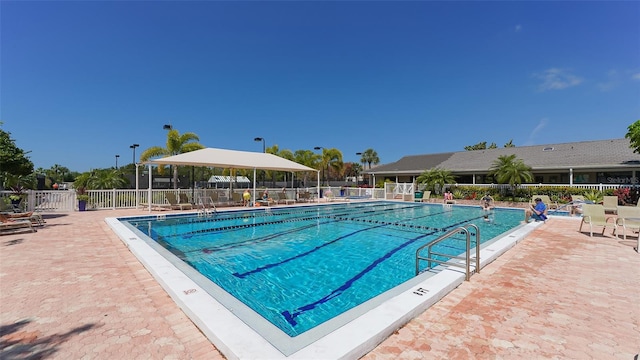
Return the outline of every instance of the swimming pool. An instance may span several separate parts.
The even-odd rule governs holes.
[[[182,216],[131,218],[124,223],[135,232],[148,236],[146,242],[192,278],[200,286],[286,355],[290,355],[349,322],[421,280],[434,274],[429,271],[415,277],[415,250],[449,230],[471,223],[480,227],[481,242],[486,243],[518,227],[523,217],[522,210],[496,209],[488,223],[479,207],[451,206],[390,202],[364,202],[358,203],[265,209],[219,213],[214,216]],[[458,240],[447,240],[440,245],[438,252],[456,255],[465,250]]]

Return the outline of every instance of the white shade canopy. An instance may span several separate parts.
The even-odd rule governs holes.
[[[203,149],[149,161],[145,164],[168,165],[180,165],[199,166],[242,169],[257,169],[283,171],[319,171],[317,170],[269,153],[240,151],[214,148]]]

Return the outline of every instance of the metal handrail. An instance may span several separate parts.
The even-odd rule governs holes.
[[[476,224],[470,224],[451,230],[438,238],[420,247],[416,251],[416,276],[420,273],[419,265],[419,261],[424,260],[428,261],[427,269],[431,269],[431,262],[442,264],[446,264],[466,268],[466,273],[465,280],[468,281],[471,275],[470,267],[471,257],[471,237],[469,228],[474,228],[476,236],[476,261],[474,272],[480,273],[480,230]],[[464,257],[432,252],[431,248],[438,243],[459,233],[462,232],[466,235],[466,251]],[[447,261],[441,261],[432,258],[432,255],[437,255],[450,258],[448,259],[460,259],[465,260],[465,266]],[[420,256],[420,252],[425,248],[429,249],[427,257]]]

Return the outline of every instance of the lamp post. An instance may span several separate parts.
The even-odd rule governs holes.
[[[266,153],[266,150],[265,139],[261,137],[257,137],[253,139],[255,140],[253,141],[260,142],[261,140],[263,147],[263,153]]]
[[[117,154],[115,156],[115,167],[117,171],[118,169],[118,158],[121,156]]]
[[[364,173],[364,162],[362,158],[363,157],[361,157],[360,161],[362,165],[362,170]],[[362,156],[363,152],[357,152],[356,155],[358,156]],[[363,184],[364,182],[364,174],[363,176]]]
[[[135,158],[136,160],[135,152],[136,150],[135,149],[141,145],[138,144],[134,144],[130,145],[130,147],[133,151],[133,164],[135,165],[136,163]]]
[[[325,168],[323,164],[322,171],[322,179],[323,185],[326,185],[325,176]],[[314,147],[314,150],[322,150],[325,148],[323,147],[318,146]]]
[[[177,185],[176,185],[172,184],[174,178],[172,169],[173,171],[172,165],[169,165],[170,177],[170,187],[177,188]],[[173,128],[171,124],[164,124],[163,126],[163,130],[167,130],[169,131],[173,130]],[[175,183],[177,184],[177,182]]]
[[[265,138],[261,137],[255,137],[254,140],[256,142],[260,142],[261,140],[263,147],[263,153],[266,153],[266,147]],[[261,171],[263,179],[263,187],[265,184],[265,179],[266,175],[264,171]]]

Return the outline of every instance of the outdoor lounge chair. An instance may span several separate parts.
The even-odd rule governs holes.
[[[257,200],[256,199],[256,204],[259,204],[259,206],[265,206],[269,207],[276,204],[277,202],[273,198],[269,198],[266,200],[261,198]]]
[[[192,204],[188,203],[183,203],[178,201],[175,194],[173,193],[169,193],[169,192],[164,194],[167,201],[170,205],[172,209],[176,209],[183,210],[187,209],[188,210],[192,209]]]
[[[593,237],[593,227],[594,225],[603,227],[602,234],[604,234],[606,227],[612,227],[615,233],[616,227],[615,219],[612,217],[607,217],[604,209],[603,205],[599,204],[583,204],[583,215],[579,230],[582,233],[582,227],[585,223],[589,224],[590,230],[590,236]]]
[[[415,198],[414,196],[414,202],[428,202],[428,201],[430,198],[431,191],[423,191],[422,197],[420,198]]]
[[[279,192],[281,193],[277,193],[278,198],[277,201],[278,204],[285,204],[287,205],[295,203],[295,200],[288,197],[286,192]]]
[[[605,212],[616,214],[617,213],[618,205],[618,197],[616,196],[604,196],[602,205],[603,205]]]
[[[350,201],[350,199],[346,197],[335,197],[335,196],[332,191],[328,191],[324,193],[324,195],[325,201],[329,202],[338,201]]]
[[[243,206],[244,204],[243,194],[238,192],[233,192],[232,195],[232,205],[237,206]]]
[[[39,213],[29,212],[25,212],[23,213],[9,213],[3,214],[6,218],[14,220],[22,219],[21,220],[27,219],[31,221],[34,225],[44,225],[45,221]]]
[[[0,215],[0,234],[9,234],[24,231],[36,232],[36,230],[33,226],[32,222],[28,219],[20,220],[16,220],[10,219],[3,215]]]
[[[622,226],[623,238],[626,241],[626,230],[628,229],[632,231],[640,231],[640,207],[634,206],[621,206],[617,208],[618,216],[616,222],[616,237],[617,235],[618,226]],[[639,242],[640,240],[640,233],[639,236]]]
[[[311,193],[309,192],[300,192],[298,195],[298,202],[310,202],[311,200]]]

